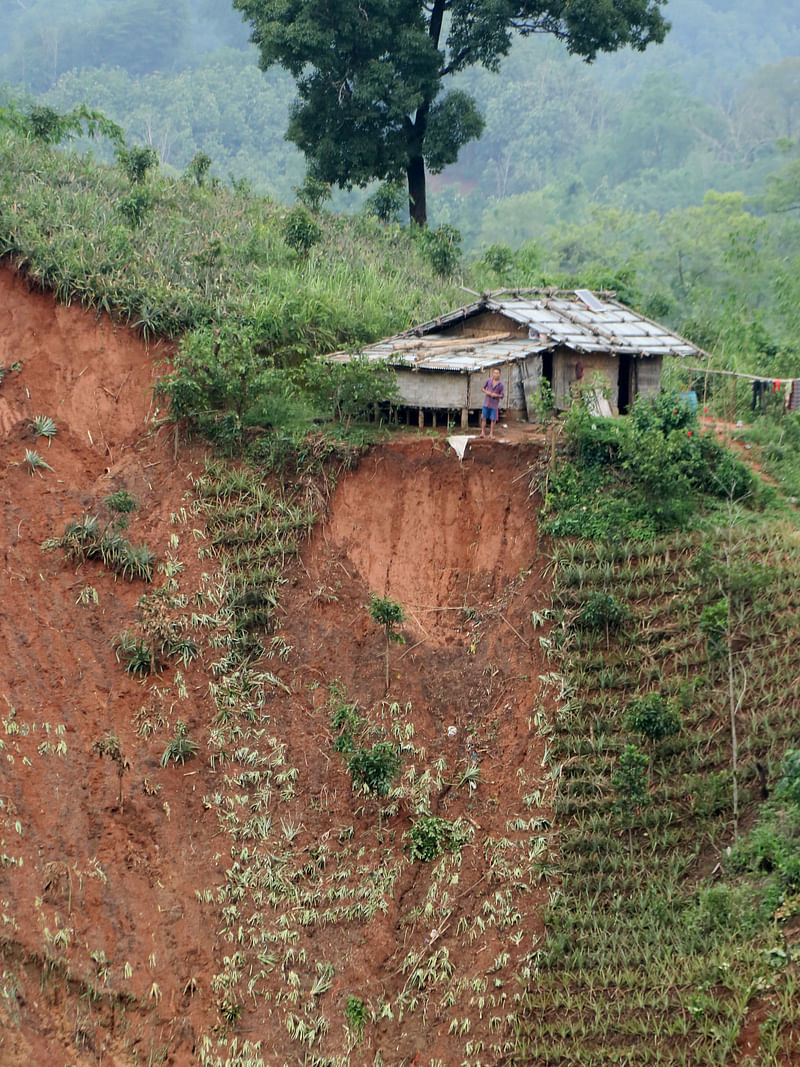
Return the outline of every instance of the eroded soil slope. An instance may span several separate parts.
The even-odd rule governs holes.
[[[3,564],[0,615],[0,811],[1,1063],[214,1063],[250,1043],[252,1062],[299,1064],[311,1052],[337,1064],[452,1064],[471,1056],[498,1063],[509,1048],[517,981],[541,932],[547,833],[546,722],[555,695],[530,615],[548,604],[527,471],[538,460],[536,443],[473,447],[462,464],[441,438],[410,436],[372,450],[340,481],[298,558],[285,564],[277,632],[260,635],[267,654],[246,664],[257,685],[245,713],[220,707],[219,687],[235,678],[219,651],[219,635],[196,621],[226,583],[226,559],[216,552],[193,486],[205,462],[154,421],[154,362],[169,352],[146,347],[128,331],[36,294],[8,269],[0,272],[0,366],[22,363],[0,383]],[[148,544],[162,565],[151,586],[115,577],[95,561],[77,565],[39,546],[84,512],[111,518],[102,501],[124,487],[139,501],[125,536]],[[115,658],[112,640],[134,623],[141,593],[172,582],[202,655],[138,682]],[[366,745],[381,735],[402,748],[396,795],[382,800],[354,793],[330,718],[343,701],[358,712]],[[408,832],[426,812],[457,825],[466,839],[460,850],[425,862],[408,858]],[[390,647],[390,685],[385,685],[385,638],[365,609],[372,591],[404,606],[403,643]],[[185,765],[159,761],[180,719],[199,750]],[[113,730],[127,760],[119,805],[117,765],[92,749]],[[53,442],[31,436],[30,421],[43,413],[57,422]],[[30,475],[22,460],[34,448],[53,469]]]

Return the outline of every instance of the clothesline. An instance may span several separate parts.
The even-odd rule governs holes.
[[[725,370],[717,370],[709,368],[688,367],[690,375],[696,373],[702,378],[710,374],[719,374],[740,378],[752,383],[752,389],[753,395],[751,407],[753,411],[764,407],[764,396],[771,392],[776,395],[784,394],[784,406],[788,412],[800,412],[800,378],[771,378],[764,375],[757,375]],[[692,381],[690,376],[690,386]]]
[[[768,375],[763,374],[759,375],[747,374],[743,372],[739,372],[707,368],[689,367],[687,371],[699,373],[699,375],[718,374],[733,376],[753,381],[762,381],[777,382],[783,385],[787,384],[791,384],[796,380],[793,378],[774,378]]]

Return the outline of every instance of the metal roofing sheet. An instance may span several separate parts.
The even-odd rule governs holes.
[[[603,352],[649,356],[668,354],[703,356],[703,351],[678,335],[602,294],[592,294],[595,306],[591,307],[576,294],[550,291],[503,292],[486,295],[477,301],[366,348],[364,353],[368,359],[384,359],[395,365],[429,369],[473,370],[518,358],[562,344],[580,352]],[[501,314],[516,324],[527,326],[532,339],[473,336],[441,337],[442,329],[487,310]],[[344,362],[352,358],[346,352],[324,358]]]

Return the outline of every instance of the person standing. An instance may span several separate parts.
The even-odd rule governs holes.
[[[481,438],[486,437],[485,430],[487,423],[489,427],[488,437],[492,440],[494,427],[498,418],[500,403],[504,396],[504,387],[500,377],[501,373],[499,366],[492,369],[491,378],[486,380],[482,388],[485,397],[482,408],[481,419]]]

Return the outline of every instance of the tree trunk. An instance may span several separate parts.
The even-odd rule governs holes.
[[[425,227],[427,223],[426,188],[426,180],[424,162],[422,155],[414,155],[408,162],[407,172],[409,199],[409,214],[411,221],[421,227]]]

